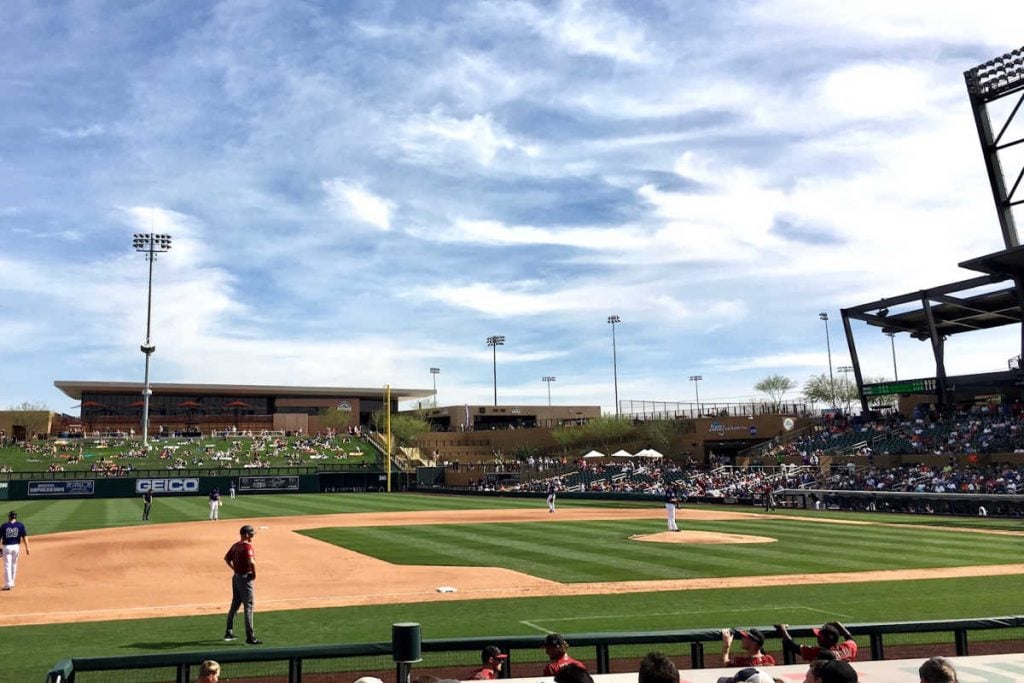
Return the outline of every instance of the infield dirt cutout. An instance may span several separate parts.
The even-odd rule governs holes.
[[[244,522],[256,526],[256,608],[258,612],[326,607],[476,599],[610,594],[695,589],[875,581],[904,579],[1023,574],[1024,564],[905,570],[564,584],[501,568],[395,565],[296,533],[300,529],[335,527],[634,519],[664,519],[662,509],[564,508],[551,515],[542,506],[535,510],[483,510],[301,516],[159,524],[31,536],[31,555],[21,557],[17,588],[0,593],[0,626],[215,614],[225,614],[230,601],[230,572],[222,558]],[[677,517],[685,530],[686,521],[744,519],[759,514],[685,509]],[[695,544],[697,532],[657,533],[640,540]],[[455,593],[437,592],[441,586],[455,587]],[[716,542],[736,542],[725,533]],[[801,517],[805,521],[830,521]]]

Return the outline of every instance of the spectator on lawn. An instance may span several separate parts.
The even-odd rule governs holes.
[[[788,632],[786,624],[776,624],[776,628],[783,640],[783,649],[798,655],[805,661],[812,661],[819,658],[819,654],[823,651],[829,651],[836,660],[845,661],[850,661],[856,658],[857,650],[857,645],[851,633],[838,621],[825,623],[821,628],[812,629],[817,640],[816,646],[802,646],[795,642]]]
[[[659,652],[650,652],[645,656],[640,665],[638,676],[638,683],[679,683],[679,673],[677,668],[667,656]]]
[[[502,666],[509,656],[501,652],[498,647],[491,645],[483,648],[481,652],[481,660],[482,666],[475,671],[469,678],[473,680],[493,680],[498,678],[501,671]]]
[[[958,679],[956,670],[949,661],[942,657],[932,657],[924,662],[919,668],[920,683],[957,683]]]
[[[743,630],[735,629],[722,629],[722,646],[723,666],[752,667],[769,666],[777,664],[773,656],[764,653],[763,648],[765,637],[758,629]],[[735,656],[731,656],[730,650],[735,637],[739,637],[743,653]]]
[[[569,656],[568,653],[569,645],[561,635],[556,633],[553,633],[546,636],[543,647],[550,661],[544,668],[543,673],[544,676],[553,676],[562,668],[570,664],[577,665],[586,671],[586,666],[581,662]]]

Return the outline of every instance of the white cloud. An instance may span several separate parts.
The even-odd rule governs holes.
[[[430,114],[411,117],[402,127],[398,135],[398,141],[406,156],[422,163],[452,162],[461,158],[472,160],[483,166],[490,166],[502,152],[519,152],[531,155],[537,154],[533,145],[521,145],[499,125],[494,122],[491,114],[477,114],[465,120],[445,115],[434,109]]]
[[[323,189],[327,195],[327,204],[336,209],[343,215],[350,216],[384,231],[390,230],[391,224],[392,204],[368,191],[363,186],[338,178],[322,182]]]

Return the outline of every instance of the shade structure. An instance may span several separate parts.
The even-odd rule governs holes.
[[[612,453],[610,457],[631,458],[635,456],[624,449],[621,449],[613,453]]]
[[[655,459],[659,459],[664,457],[662,453],[654,449],[647,448],[635,454],[635,458],[636,457]]]
[[[607,456],[603,453],[596,450],[592,450],[583,456],[584,459],[602,458]]]
[[[200,408],[204,406],[200,403],[192,400],[187,400],[177,403],[178,407],[187,408]]]
[[[245,408],[249,408],[253,405],[241,400],[236,400],[225,404],[224,405],[225,408],[239,408],[237,409]]]

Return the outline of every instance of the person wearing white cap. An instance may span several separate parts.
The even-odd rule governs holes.
[[[740,670],[733,676],[722,677],[718,678],[717,683],[776,683],[776,680],[770,675],[755,668],[745,668]]]

